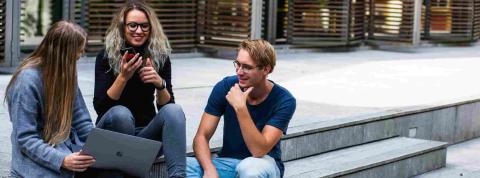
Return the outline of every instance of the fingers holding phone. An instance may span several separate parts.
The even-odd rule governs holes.
[[[127,55],[127,59],[129,60],[135,56],[136,52],[132,47],[124,47],[126,48],[121,48],[120,51],[121,55],[125,55],[123,54],[128,53]]]
[[[125,52],[122,57],[121,66],[122,66],[121,69],[120,74],[124,76],[126,79],[130,79],[133,75],[136,70],[142,65],[142,58],[139,53],[137,53],[132,57],[130,56],[134,54],[132,54]]]

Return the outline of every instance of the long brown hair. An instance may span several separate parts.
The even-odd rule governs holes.
[[[153,67],[157,70],[162,67],[166,59],[167,55],[169,55],[171,51],[171,48],[167,38],[163,31],[163,29],[154,10],[145,2],[141,0],[128,0],[120,9],[112,20],[111,24],[107,30],[105,39],[105,43],[106,53],[109,60],[109,64],[111,68],[114,72],[114,74],[119,74],[121,66],[120,64],[122,56],[120,50],[125,42],[125,36],[124,32],[126,15],[133,10],[138,10],[144,12],[147,17],[151,27],[150,30],[150,35],[148,39],[145,43],[147,43],[144,50],[147,56],[149,56],[152,61]]]
[[[65,140],[70,135],[73,112],[73,104],[75,100],[75,96],[77,87],[77,76],[76,63],[84,49],[87,34],[80,26],[74,23],[65,21],[61,21],[52,25],[42,41],[35,51],[20,64],[13,76],[6,89],[6,94],[11,89],[19,73],[23,70],[29,68],[38,68],[41,72],[45,99],[42,113],[44,120],[44,127],[42,132],[43,138],[49,145],[55,145]],[[9,100],[7,94],[5,100]]]

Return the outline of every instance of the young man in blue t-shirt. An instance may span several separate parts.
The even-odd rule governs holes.
[[[234,64],[237,75],[226,77],[215,85],[209,98],[193,143],[196,158],[187,158],[187,177],[210,177],[214,178],[221,177],[282,177],[285,170],[281,159],[280,140],[283,134],[287,132],[288,124],[294,113],[296,106],[296,100],[287,90],[267,78],[274,68],[276,59],[273,47],[267,42],[263,40],[245,40],[239,46],[238,54]],[[209,142],[219,123],[222,115],[224,120],[223,141],[223,146],[217,158],[211,158]]]

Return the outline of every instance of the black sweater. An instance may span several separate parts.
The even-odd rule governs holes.
[[[147,84],[140,79],[138,72],[135,72],[126,85],[119,99],[120,100],[114,100],[107,95],[107,90],[111,87],[117,76],[114,73],[109,64],[105,50],[103,50],[96,56],[95,73],[95,83],[93,103],[95,109],[98,115],[96,122],[98,122],[103,115],[113,106],[120,105],[127,107],[132,113],[135,119],[135,127],[141,127],[145,126],[152,120],[156,113],[154,101],[155,86],[149,83]],[[174,97],[172,89],[171,74],[171,62],[169,57],[167,56],[166,60],[162,68],[157,71],[160,76],[166,81],[166,87],[171,97],[170,101],[167,103],[174,103]],[[158,110],[163,106],[157,105]]]

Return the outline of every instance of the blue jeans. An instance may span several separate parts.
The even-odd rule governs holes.
[[[135,120],[130,110],[123,106],[118,105],[111,108],[104,114],[96,126],[100,128],[122,133],[163,142],[162,143],[162,150],[165,157],[165,161],[167,165],[167,170],[169,177],[185,177],[186,157],[186,133],[185,116],[181,107],[176,104],[167,104],[161,108],[154,118],[150,122],[146,127],[135,127]]]
[[[260,158],[249,157],[242,160],[231,158],[222,157],[212,158],[212,162],[214,165],[218,173],[220,178],[279,178],[280,176],[280,171],[275,161],[271,156],[265,155],[264,157]],[[188,178],[202,178],[204,173],[203,169],[196,158],[192,157],[187,157],[187,166],[186,170]]]

